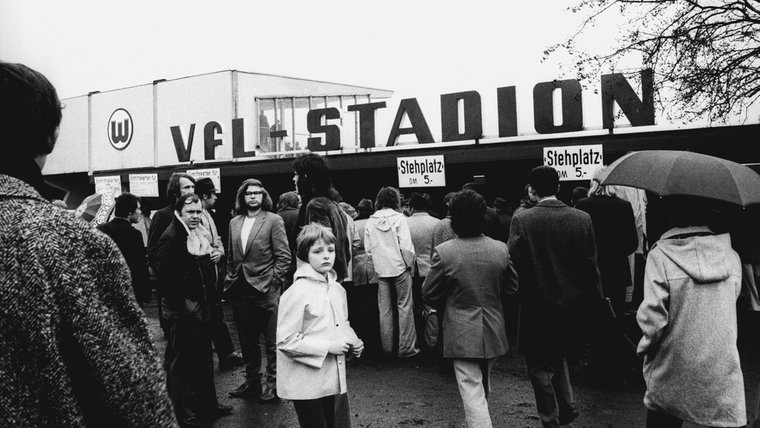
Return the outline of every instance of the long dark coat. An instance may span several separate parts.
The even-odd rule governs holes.
[[[25,427],[174,427],[176,423],[165,385],[165,377],[141,310],[136,303],[131,287],[129,268],[112,240],[73,215],[50,204],[33,188],[21,180],[0,174],[0,424],[4,426]]]
[[[138,302],[144,302],[149,300],[151,292],[150,277],[148,270],[146,251],[142,238],[142,234],[130,224],[130,221],[124,218],[116,217],[110,221],[97,227],[101,231],[109,236],[117,245],[128,265],[130,270],[132,281],[132,286]]]
[[[630,203],[614,196],[593,195],[577,201],[576,208],[589,213],[593,223],[598,255],[597,261],[601,277],[604,294],[611,299],[617,313],[621,315],[625,308],[625,289],[632,284],[630,266],[628,258],[638,247],[638,238],[633,211]]]
[[[601,299],[601,287],[592,222],[588,213],[569,207],[558,200],[544,200],[534,207],[517,213],[512,218],[508,248],[519,279],[518,297],[520,302],[518,334],[518,350],[527,356],[557,357],[562,356],[580,332],[585,304],[593,304]]]

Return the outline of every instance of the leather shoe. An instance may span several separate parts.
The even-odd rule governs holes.
[[[191,417],[184,418],[179,421],[182,428],[198,428],[203,426],[203,420],[195,416],[189,416]]]
[[[558,419],[559,419],[559,424],[562,425],[566,425],[572,422],[579,416],[579,412],[577,409],[573,408],[571,409],[565,413],[561,413]]]
[[[242,355],[240,351],[234,351],[219,361],[219,369],[223,371],[231,369],[231,368],[241,366],[244,362]]]
[[[276,389],[267,387],[261,396],[258,401],[261,403],[273,403],[279,400],[279,397],[277,396]]]
[[[237,388],[229,393],[229,397],[240,398],[251,398],[256,399],[261,396],[261,388],[257,383],[256,385],[247,383],[244,383]]]

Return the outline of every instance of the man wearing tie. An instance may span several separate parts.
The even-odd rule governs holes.
[[[260,402],[272,402],[277,400],[276,389],[276,362],[275,335],[278,302],[282,286],[291,258],[285,227],[282,218],[272,212],[272,200],[260,181],[255,179],[246,179],[237,190],[235,209],[237,215],[230,221],[227,257],[227,275],[225,283],[226,298],[231,304],[237,328],[246,370],[246,381],[230,393],[230,397],[258,398]],[[259,338],[261,333],[265,333],[267,363],[265,371],[266,386],[262,395],[261,374],[261,354]]]

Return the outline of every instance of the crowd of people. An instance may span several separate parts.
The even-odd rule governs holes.
[[[687,200],[664,202],[659,211],[664,233],[646,249],[643,192],[592,182],[591,189],[575,189],[571,206],[558,199],[559,175],[551,166],[537,166],[529,172],[523,198],[514,211],[503,197],[488,205],[478,185],[470,182],[443,198],[448,212],[441,219],[430,214],[431,196],[414,192],[406,199],[396,187],[383,187],[354,206],[344,201],[331,181],[327,158],[316,154],[301,155],[292,161],[294,191],[281,194],[276,205],[261,179],[244,179],[236,191],[233,217],[224,222],[214,208],[219,194],[212,180],[175,172],[167,185],[168,205],[156,211],[146,226],[140,198],[127,192],[117,196],[112,220],[95,228],[50,203],[41,171],[47,155],[54,149],[61,118],[61,105],[53,86],[39,73],[19,64],[0,63],[0,127],[4,144],[26,142],[0,160],[0,195],[2,286],[0,297],[0,423],[11,426],[201,426],[234,411],[218,401],[214,378],[214,350],[220,369],[244,365],[244,378],[229,396],[266,403],[291,399],[302,427],[349,427],[351,418],[346,380],[346,361],[371,352],[386,358],[413,358],[426,351],[450,362],[462,399],[467,427],[492,427],[488,404],[491,371],[497,358],[508,352],[508,329],[515,328],[517,350],[523,355],[543,427],[566,425],[578,417],[570,373],[588,363],[600,378],[627,381],[638,375],[646,382],[647,427],[678,427],[685,421],[710,426],[741,427],[747,423],[743,379],[737,348],[737,301],[744,283],[756,281],[754,256],[735,252],[729,235],[715,226],[715,211]],[[155,289],[166,347],[161,366],[142,311]],[[222,314],[223,301],[231,306],[241,350],[236,349]],[[637,275],[637,254],[646,255],[644,275]]]

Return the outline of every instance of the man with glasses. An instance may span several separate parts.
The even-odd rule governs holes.
[[[227,275],[225,283],[226,300],[231,303],[246,370],[246,380],[236,389],[229,393],[231,397],[252,398],[266,403],[276,401],[276,347],[275,336],[278,302],[285,276],[290,265],[291,255],[283,219],[272,212],[272,200],[260,181],[254,178],[243,181],[237,192],[235,208],[237,214],[230,222],[227,255]],[[261,374],[261,352],[259,338],[263,332],[266,339],[265,389],[262,395]]]

